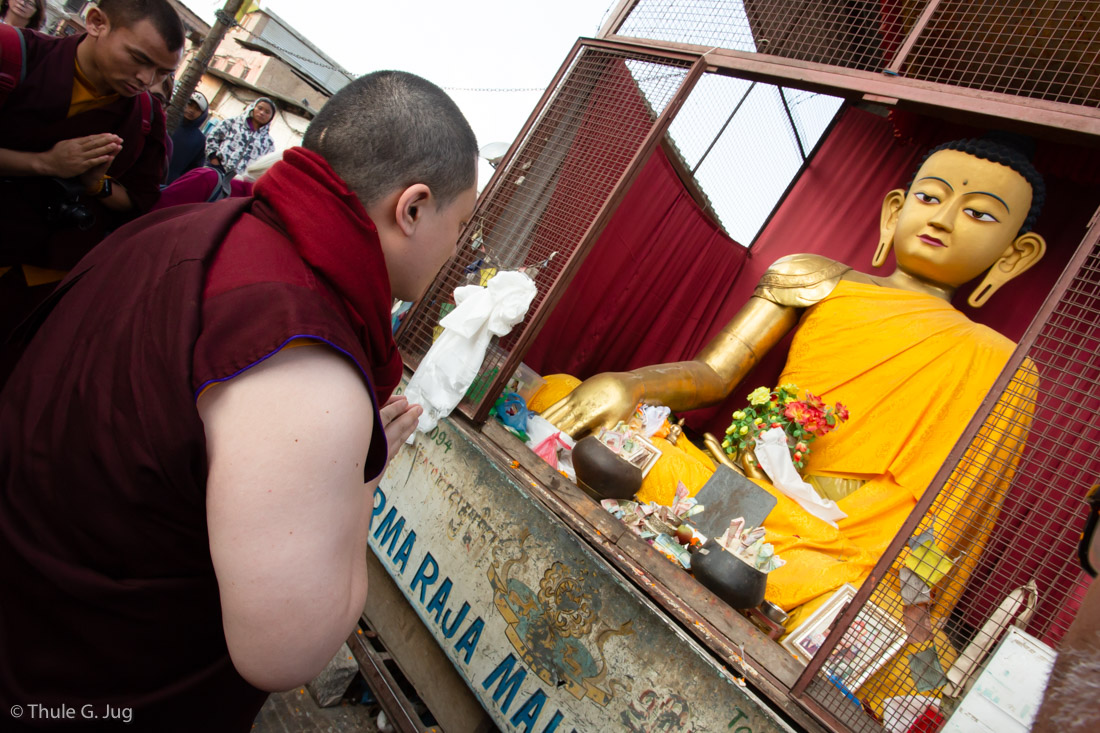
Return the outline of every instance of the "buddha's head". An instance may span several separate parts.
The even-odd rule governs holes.
[[[982,306],[995,291],[1036,264],[1047,250],[1043,238],[1031,231],[1046,195],[1042,178],[1021,151],[990,138],[953,141],[934,148],[920,166],[908,191],[897,189],[887,194],[883,204],[880,242],[873,265],[882,266],[892,246],[901,272],[950,292],[986,272],[985,277],[967,301],[973,306]]]

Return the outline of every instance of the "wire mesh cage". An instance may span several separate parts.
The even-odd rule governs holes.
[[[589,232],[601,211],[614,211],[608,204],[613,192],[626,193],[622,180],[632,162],[644,163],[642,151],[648,141],[664,141],[680,177],[705,212],[740,244],[751,243],[840,108],[841,99],[707,72],[688,81],[689,61],[667,57],[640,55],[604,46],[582,45],[516,148],[483,193],[457,257],[447,264],[397,335],[406,362],[415,368],[441,331],[438,323],[454,306],[454,288],[504,269],[530,268],[539,291],[523,323],[504,339],[493,338],[482,368],[459,408],[470,417],[481,420],[517,367],[526,346],[539,330],[540,309],[569,284],[568,269],[579,265],[587,251],[584,244],[599,233]],[[677,104],[667,129],[656,130],[658,120],[675,98]]]
[[[493,341],[479,374],[460,407],[470,418],[501,392],[493,384],[511,375],[503,374],[512,350],[559,281],[595,220],[655,127],[659,117],[687,78],[690,62],[583,45],[567,64],[567,71],[529,129],[481,199],[463,241],[468,245],[446,266],[398,334],[398,343],[407,362],[414,365],[426,354],[438,332],[438,320],[454,306],[453,290],[481,271],[539,265],[535,281],[539,290],[523,324],[508,338]]]
[[[623,9],[612,29],[613,35],[763,54],[866,71],[884,71],[919,80],[1071,104],[1095,104],[1100,98],[1100,60],[1095,49],[1100,26],[1100,0],[801,0],[636,0]]]

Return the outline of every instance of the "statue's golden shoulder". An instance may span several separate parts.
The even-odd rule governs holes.
[[[760,279],[754,294],[780,305],[795,307],[807,307],[820,301],[830,294],[845,273],[852,269],[848,266],[824,256],[812,254],[797,254],[784,257],[773,263]]]

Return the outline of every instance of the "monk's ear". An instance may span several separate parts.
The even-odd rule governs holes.
[[[416,183],[404,189],[398,196],[396,202],[395,217],[397,226],[407,238],[414,235],[423,217],[424,207],[431,201],[431,192],[429,187],[422,183]]]
[[[872,261],[873,267],[879,267],[885,264],[887,257],[891,251],[899,214],[906,197],[906,192],[901,189],[896,189],[889,192],[883,201],[880,225],[880,240]]]
[[[975,308],[983,306],[995,292],[1008,282],[1022,274],[1035,265],[1046,253],[1046,244],[1043,237],[1033,232],[1029,232],[1017,237],[985,275],[982,281],[968,298],[968,304]]]
[[[85,19],[85,27],[88,35],[97,38],[106,34],[110,27],[110,22],[108,17],[97,5],[91,5],[88,10]]]

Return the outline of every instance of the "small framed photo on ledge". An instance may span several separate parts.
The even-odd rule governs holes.
[[[907,635],[904,626],[889,613],[873,603],[867,602],[833,650],[822,668],[834,683],[854,692],[873,674],[895,655],[903,647]],[[794,630],[780,643],[805,664],[818,652],[840,612],[855,596],[856,588],[849,583],[839,589],[816,611]]]
[[[907,635],[904,625],[886,611],[873,603],[868,602],[861,610],[831,654],[822,669],[837,682],[854,692],[879,669],[895,656],[904,645]]]
[[[833,623],[844,607],[855,597],[856,589],[852,584],[846,584],[840,588],[821,606],[795,629],[780,643],[804,664],[808,663],[824,642]]]

